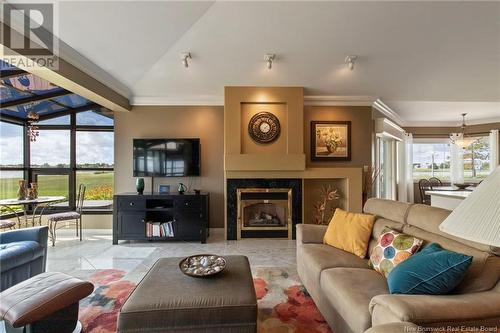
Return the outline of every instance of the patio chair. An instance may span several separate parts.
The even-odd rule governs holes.
[[[418,183],[421,200],[423,204],[430,205],[430,196],[425,193],[426,191],[431,190],[432,190],[432,185],[430,181],[426,179],[420,179]]]
[[[84,184],[80,184],[77,196],[76,207],[75,211],[64,212],[52,214],[47,216],[49,231],[49,237],[53,246],[55,246],[56,236],[56,231],[58,228],[58,223],[65,221],[75,221],[76,230],[76,234],[82,242],[82,212],[85,193],[86,188]]]

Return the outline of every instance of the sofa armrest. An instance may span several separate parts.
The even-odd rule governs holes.
[[[390,321],[395,321],[412,322],[420,325],[428,323],[433,323],[452,322],[463,323],[472,321],[476,322],[496,318],[500,318],[500,293],[496,291],[492,290],[483,292],[455,295],[379,295],[372,298],[369,307],[370,312],[372,316],[372,326],[384,324]]]
[[[0,244],[4,244],[13,242],[24,241],[34,241],[40,243],[43,247],[47,248],[48,232],[48,226],[43,226],[41,227],[37,227],[21,229],[3,232],[4,233],[0,233]]]
[[[296,224],[297,231],[296,235],[297,243],[300,244],[313,243],[322,244],[324,236],[328,227],[323,225],[305,224]]]

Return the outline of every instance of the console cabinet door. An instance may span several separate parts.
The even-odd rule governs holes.
[[[119,213],[118,218],[119,232],[123,237],[132,236],[136,236],[145,237],[145,221],[144,223],[145,216],[145,212],[134,212],[130,211],[123,213]]]

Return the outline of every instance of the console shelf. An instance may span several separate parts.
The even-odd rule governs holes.
[[[114,195],[113,230],[113,244],[118,244],[118,240],[161,241],[199,241],[204,244],[209,234],[209,193],[203,193],[200,194],[188,193],[182,195],[178,194],[147,194],[139,195],[135,193],[123,193]],[[174,237],[149,237],[146,233],[146,222],[172,222],[174,233]]]

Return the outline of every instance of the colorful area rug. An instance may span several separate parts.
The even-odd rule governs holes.
[[[332,332],[304,287],[301,285],[296,273],[291,270],[282,268],[258,268],[255,273],[254,283],[258,300],[258,333],[326,333]],[[100,333],[111,333],[116,332],[116,321],[119,310],[135,286],[135,283],[127,280],[124,271],[112,269],[97,271],[88,278],[95,286],[94,293],[80,302],[80,318],[85,332]]]

